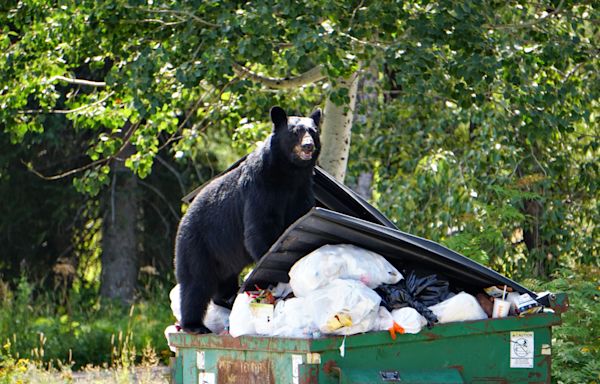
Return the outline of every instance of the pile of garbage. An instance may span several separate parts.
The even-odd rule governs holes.
[[[289,272],[289,282],[238,294],[231,310],[210,303],[203,323],[215,334],[229,334],[235,337],[243,335],[255,335],[298,338],[317,338],[323,335],[347,335],[375,331],[388,331],[393,339],[399,333],[418,333],[426,326],[430,327],[440,323],[486,319],[492,317],[522,316],[543,311],[545,307],[528,294],[515,293],[510,287],[489,287],[475,296],[465,292],[453,292],[448,282],[435,275],[419,277],[413,270],[405,277],[380,254],[353,245],[342,244],[322,246],[296,262]],[[180,319],[178,286],[171,291],[171,304],[175,318]],[[172,325],[164,333],[169,333],[178,329]]]

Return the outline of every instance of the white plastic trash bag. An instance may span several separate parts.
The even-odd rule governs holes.
[[[306,312],[312,319],[316,327],[324,334],[349,335],[371,331],[376,324],[381,299],[377,293],[360,282],[352,280],[336,279],[326,286],[312,292],[306,298]]]
[[[380,306],[378,311],[378,315],[372,331],[386,331],[390,330],[393,326],[394,322],[392,315],[386,307]]]
[[[306,297],[295,297],[276,304],[270,336],[301,338],[309,338],[318,337],[322,334],[331,334],[348,335],[375,330],[387,330],[394,324],[391,315],[384,307],[379,307],[380,297],[374,291],[358,281],[338,279],[319,289],[313,291]]]
[[[348,244],[325,245],[307,255],[294,264],[289,272],[291,289],[297,297],[307,297],[311,291],[321,288],[336,278],[358,280],[370,288],[375,288],[382,284],[394,284],[402,279],[402,274],[384,258],[377,253]]]
[[[271,329],[270,336],[297,338],[307,338],[318,337],[320,332],[314,323],[312,318],[307,312],[307,302],[308,298],[292,298],[279,301],[275,307],[273,321]]]
[[[426,319],[412,307],[406,307],[393,310],[391,313],[393,319],[399,326],[403,328],[405,333],[409,333],[414,334],[419,333],[422,329],[427,323]]]
[[[181,303],[180,294],[180,286],[178,283],[170,292],[169,296],[171,304],[170,304],[174,317],[176,318],[178,322],[181,321],[181,311],[180,307]]]
[[[220,306],[215,304],[211,301],[208,306],[206,312],[203,322],[208,329],[215,334],[221,334],[229,328],[229,319],[231,311],[230,309]]]
[[[469,294],[461,291],[460,293],[444,301],[428,308],[437,316],[439,323],[447,323],[451,322],[475,320],[487,319],[487,315],[481,307],[476,298]]]
[[[284,298],[291,294],[292,293],[292,289],[289,283],[282,283],[280,282],[273,288],[271,290],[272,295],[277,298]]]
[[[234,302],[229,319],[229,332],[234,338],[243,335],[251,335],[256,334],[256,330],[252,313],[250,308],[250,304],[253,299],[245,293],[239,293]]]
[[[171,325],[167,326],[164,332],[165,337],[167,341],[169,348],[172,352],[176,352],[176,347],[170,344],[169,343],[168,335],[172,333],[178,333],[179,331],[176,325]]]

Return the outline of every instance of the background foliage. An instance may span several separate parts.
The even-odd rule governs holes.
[[[435,240],[516,279],[554,280],[546,287],[569,292],[575,305],[557,334],[556,376],[560,382],[576,382],[598,367],[597,323],[581,323],[592,314],[598,315],[598,237],[599,77],[599,5],[586,1],[327,1],[273,1],[239,2],[135,0],[78,1],[8,0],[0,5],[0,198],[3,214],[0,218],[0,293],[4,307],[18,309],[20,316],[1,316],[0,339],[8,339],[19,328],[19,339],[10,346],[29,356],[43,331],[56,354],[45,358],[67,359],[69,345],[78,350],[77,364],[110,362],[110,334],[127,333],[130,307],[98,299],[105,224],[114,217],[114,194],[124,188],[117,180],[122,163],[137,176],[134,188],[124,192],[137,198],[135,256],[139,264],[135,312],[140,315],[136,354],[149,342],[160,352],[164,348],[158,323],[169,323],[166,293],[173,282],[172,253],[175,228],[184,209],[179,199],[248,151],[269,132],[268,109],[275,103],[303,116],[330,97],[342,103],[348,94],[332,92],[337,80],[360,70],[361,79],[346,183],[361,191],[404,231]],[[243,65],[262,76],[292,77],[321,65],[326,80],[285,91],[271,89],[235,74],[233,65]]]
[[[600,271],[597,267],[584,266],[574,270],[562,270],[554,276],[554,280],[544,284],[539,282],[531,281],[532,287],[555,292],[569,292],[570,308],[563,316],[563,325],[553,329],[553,366],[552,373],[554,382],[573,383],[589,383],[598,382],[600,371],[600,344],[597,335],[600,324],[598,314],[600,310],[600,302],[597,297],[600,289],[600,282],[598,278]]]

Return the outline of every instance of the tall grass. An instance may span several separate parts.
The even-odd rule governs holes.
[[[0,373],[7,370],[9,366],[21,371],[30,365],[48,369],[56,368],[78,370],[87,366],[127,369],[140,364],[157,364],[161,361],[166,362],[171,354],[163,334],[164,328],[173,322],[166,288],[153,290],[152,297],[147,297],[130,306],[124,306],[117,302],[99,299],[94,293],[83,290],[70,292],[68,300],[57,300],[55,292],[47,292],[32,285],[26,278],[22,277],[13,291],[4,286],[0,304]],[[68,301],[68,305],[56,304]]]

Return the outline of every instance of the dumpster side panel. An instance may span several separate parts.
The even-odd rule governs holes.
[[[507,331],[475,334],[456,337],[434,338],[407,343],[395,342],[384,345],[373,345],[353,346],[351,338],[346,339],[346,352],[343,359],[338,351],[329,351],[321,354],[326,368],[321,372],[320,379],[327,382],[339,376],[346,379],[340,381],[349,383],[378,382],[395,382],[388,380],[382,380],[386,373],[391,374],[397,371],[399,383],[461,382],[457,379],[461,376],[465,383],[507,383],[550,383],[550,357],[551,329],[547,327],[516,331]],[[357,381],[347,380],[348,377],[360,377]]]

